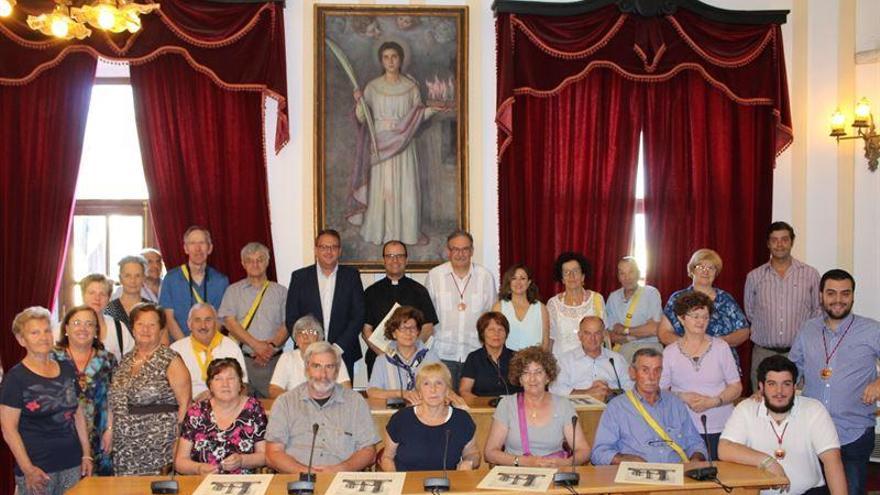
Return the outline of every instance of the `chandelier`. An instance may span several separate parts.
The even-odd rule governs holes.
[[[89,36],[93,31],[86,26],[114,33],[128,32],[135,33],[141,29],[140,15],[152,13],[160,7],[158,3],[137,3],[133,0],[95,0],[79,2],[80,6],[72,6],[75,0],[55,0],[56,6],[52,12],[39,15],[29,15],[26,20],[29,27],[48,36],[69,40],[74,38],[83,39]],[[0,0],[0,16],[8,16],[16,4],[16,0]]]

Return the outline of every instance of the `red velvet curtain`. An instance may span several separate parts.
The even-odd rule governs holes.
[[[2,298],[0,309],[0,355],[5,370],[20,362],[25,353],[10,330],[14,316],[24,308],[35,305],[51,308],[57,290],[74,200],[74,196],[96,62],[92,56],[75,53],[57,66],[42,73],[27,85],[19,86],[0,85],[0,212],[0,291]],[[12,456],[4,443],[0,449],[0,493],[13,493]]]
[[[699,248],[708,247],[717,250],[725,264],[714,285],[733,294],[738,301],[742,301],[743,284],[748,271],[766,260],[766,241],[763,228],[771,222],[774,144],[773,140],[774,116],[763,107],[738,105],[696,75],[684,73],[671,80],[646,87],[645,125],[644,130],[646,186],[647,238],[651,258],[647,278],[665,295],[689,285],[686,266],[691,254]],[[752,346],[749,342],[738,348],[743,370],[749,370]],[[748,388],[748,372],[743,375],[743,386]]]
[[[240,250],[248,241],[259,241],[272,249],[264,143],[261,95],[257,92],[228,91],[216,85],[211,79],[196,71],[180,56],[169,54],[157,58],[152,63],[130,67],[137,124],[143,161],[158,238],[168,267],[184,263],[181,234],[192,224],[201,224],[211,231],[215,248],[209,263],[235,281],[245,276],[241,263]],[[275,270],[273,262],[269,268],[269,277],[275,280]]]
[[[640,111],[640,103],[635,91],[635,83],[607,70],[595,72],[549,97],[523,96],[514,110],[514,120],[522,124],[514,128],[514,144],[507,152],[510,159],[499,171],[500,228],[502,269],[514,263],[523,262],[534,271],[534,279],[545,299],[561,290],[561,285],[554,283],[553,258],[559,253],[570,250],[585,253],[593,265],[593,275],[586,285],[605,294],[616,285],[616,269],[614,260],[629,250],[633,214]]]

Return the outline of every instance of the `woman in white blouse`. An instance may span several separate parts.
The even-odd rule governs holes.
[[[564,252],[557,257],[554,267],[555,280],[564,284],[565,290],[548,300],[547,305],[550,321],[550,346],[554,355],[558,359],[564,353],[581,345],[577,335],[580,322],[585,316],[598,316],[604,320],[604,300],[601,294],[595,291],[584,288],[584,284],[591,274],[591,267],[588,260],[581,253],[569,252]]]

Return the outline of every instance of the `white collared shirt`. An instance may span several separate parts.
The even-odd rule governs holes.
[[[427,276],[425,285],[434,305],[439,322],[434,328],[432,348],[442,360],[464,362],[468,354],[481,346],[476,329],[476,322],[481,315],[490,310],[497,296],[495,280],[490,272],[485,267],[472,262],[468,275],[461,279],[455,275],[450,262],[446,262],[430,270]],[[463,303],[465,309],[461,312],[458,306]]]
[[[317,279],[323,317],[323,326],[326,330],[330,328],[330,323],[333,299],[334,295],[339,265],[336,265],[330,275],[325,275],[320,265],[316,263]]]
[[[821,402],[814,399],[798,395],[788,416],[782,423],[777,425],[768,412],[763,399],[759,401],[748,399],[742,400],[729,418],[721,435],[722,439],[737,443],[772,456],[779,447],[776,435],[783,435],[782,447],[786,453],[784,459],[779,461],[791,480],[790,493],[802,493],[812,488],[825,485],[818,455],[828,450],[840,447],[835,427],[829,414]],[[762,490],[762,494],[779,494],[778,490]]]
[[[563,354],[559,360],[559,374],[556,380],[550,385],[550,391],[558,395],[566,396],[576,389],[589,389],[596,380],[605,381],[610,388],[614,389],[618,388],[618,375],[620,379],[620,386],[625,390],[631,389],[633,384],[628,373],[628,366],[624,357],[618,353],[604,348],[601,349],[601,354],[595,358],[586,355],[582,347],[578,347]],[[609,358],[615,359],[613,368]]]

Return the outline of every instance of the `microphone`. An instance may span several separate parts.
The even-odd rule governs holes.
[[[179,439],[174,442],[172,453],[171,476],[169,480],[153,481],[150,485],[152,494],[156,495],[179,494],[179,482],[175,478],[176,472],[175,465],[177,450],[179,443]]]
[[[609,400],[614,397],[618,395],[623,393],[623,390],[619,375],[616,369],[615,363],[613,357],[608,357],[617,382],[618,388],[611,390],[610,396],[607,399]]]
[[[404,390],[402,382],[402,379],[399,367],[395,366],[397,372],[399,389],[400,393],[400,397],[391,397],[386,400],[386,408],[391,409],[400,409],[406,407],[406,401],[404,398]]]
[[[287,483],[287,493],[290,495],[313,495],[315,488],[315,482],[316,476],[311,471],[316,438],[319,428],[319,424],[315,423],[312,425],[313,435],[307,469],[307,473],[300,473],[299,477],[299,481],[291,482]]]
[[[446,429],[442,463],[443,467],[443,477],[430,477],[425,479],[423,485],[425,491],[435,493],[450,491],[450,481],[448,477],[446,460],[447,456],[451,433],[451,429]]]
[[[572,433],[572,444],[571,448],[572,452],[571,472],[558,472],[554,474],[553,479],[554,484],[558,486],[565,486],[569,487],[578,485],[580,479],[579,475],[575,470],[575,460],[576,426],[578,421],[578,417],[576,414],[571,417]]]
[[[704,441],[706,443],[709,466],[705,467],[692,469],[685,472],[685,475],[692,479],[700,481],[713,480],[717,478],[717,467],[714,466],[709,445],[707,427],[707,418],[705,414],[701,414],[700,419],[703,427]]]
[[[500,355],[499,358],[499,364],[494,363],[491,359],[491,356],[489,359],[495,370],[497,375],[503,386],[505,390],[505,395],[510,395],[509,388],[507,382],[501,373],[500,366]],[[489,407],[497,407],[500,401],[500,397],[495,397],[490,399],[488,403]]]

